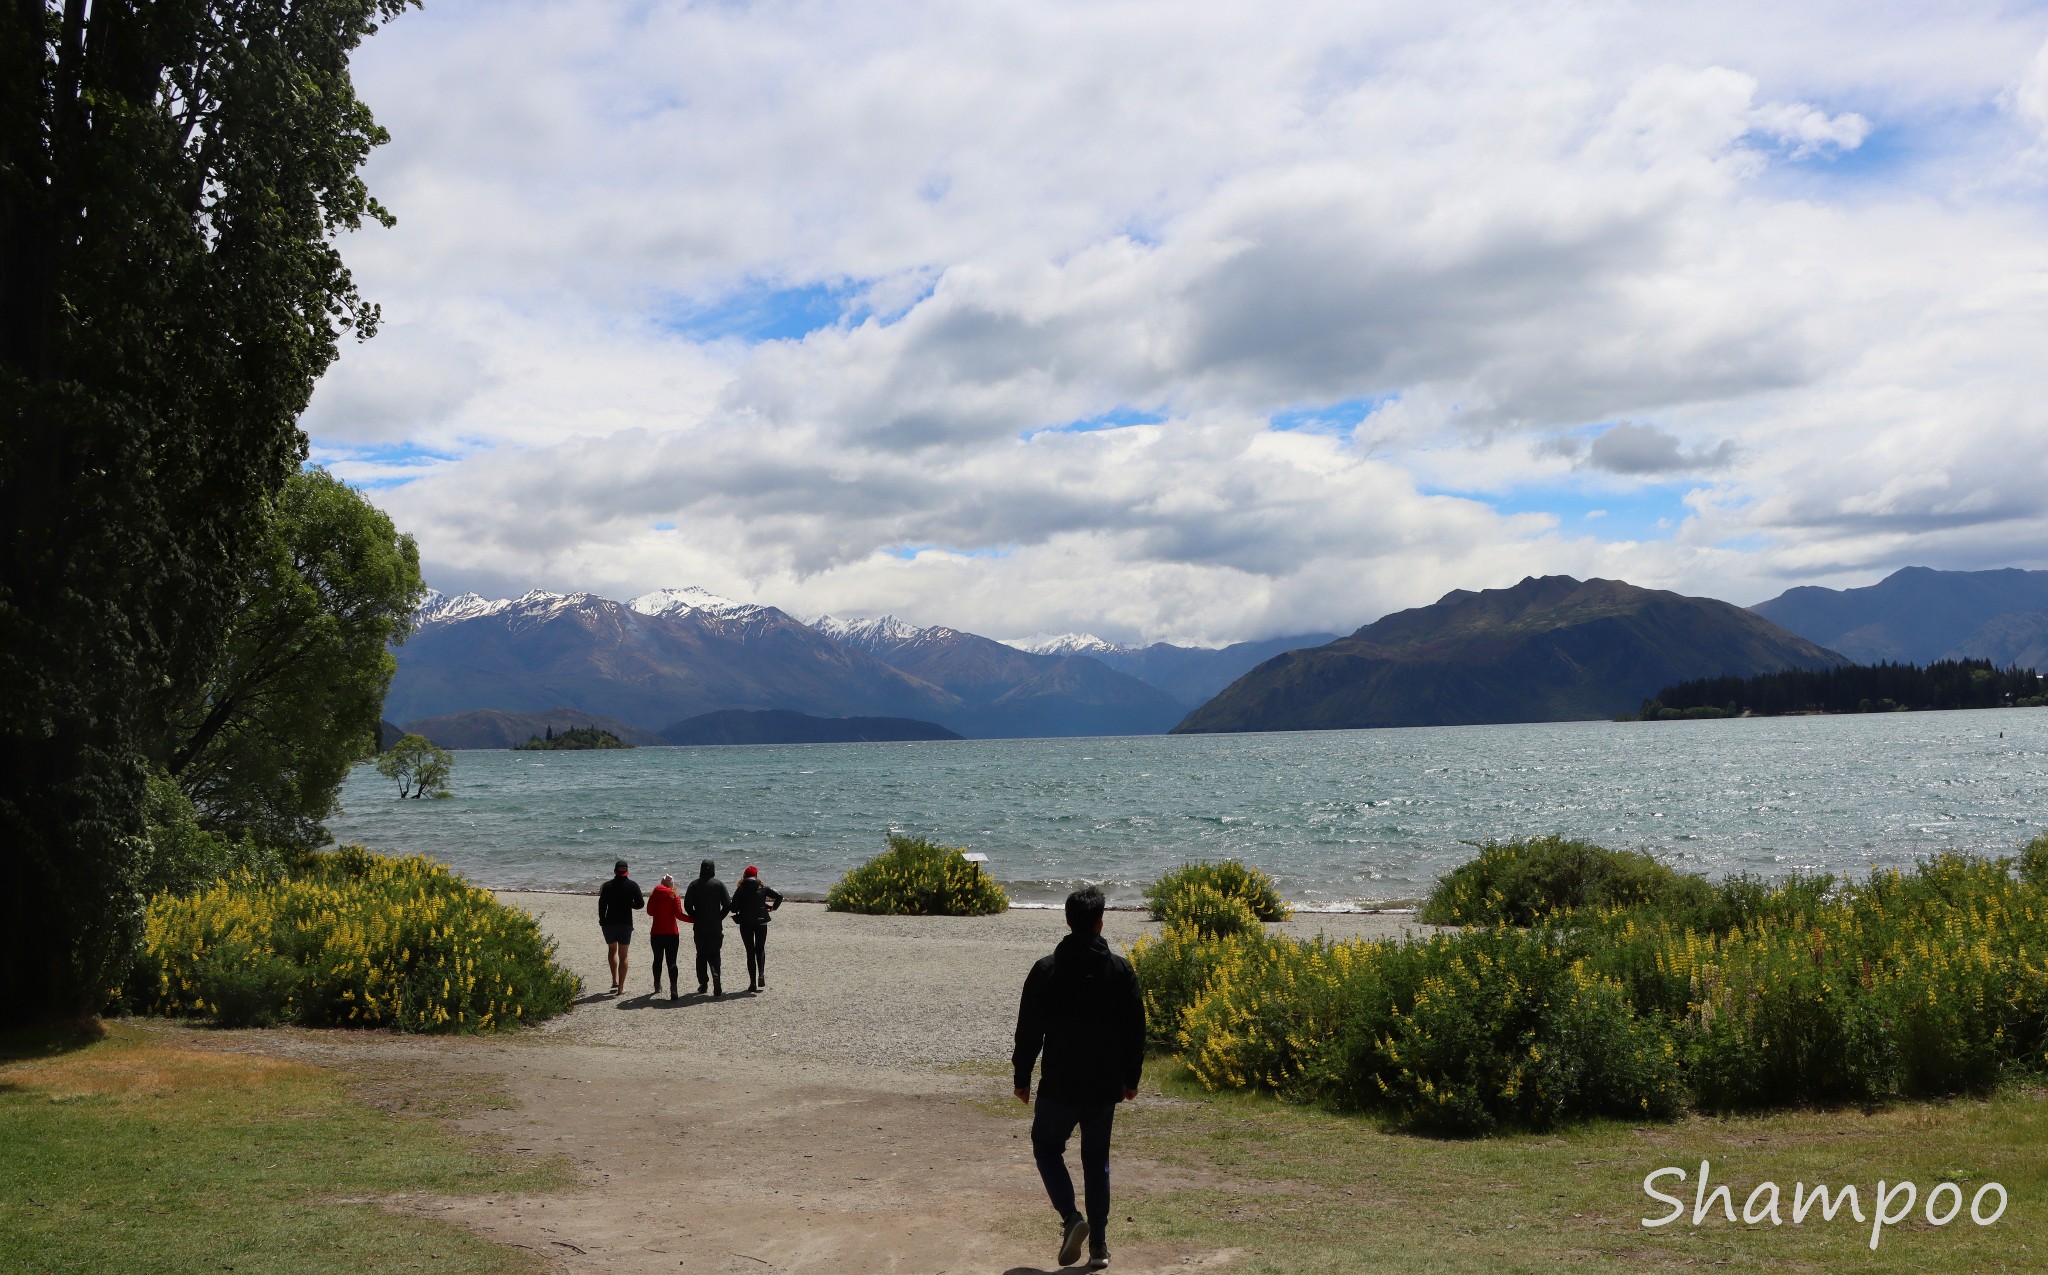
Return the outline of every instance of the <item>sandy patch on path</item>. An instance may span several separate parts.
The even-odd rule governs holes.
[[[278,1051],[342,1065],[364,1057],[462,1073],[465,1085],[504,1092],[512,1105],[463,1117],[462,1125],[523,1153],[565,1155],[584,1185],[548,1196],[409,1199],[394,1205],[461,1223],[494,1240],[542,1253],[563,1272],[1035,1272],[1052,1270],[1054,1225],[1030,1158],[1027,1109],[1004,1100],[1015,1000],[1028,965],[1051,948],[1065,928],[1059,913],[1023,910],[986,918],[862,918],[791,903],[771,927],[768,992],[717,999],[652,997],[644,924],[636,935],[628,995],[589,995],[574,1011],[519,1037],[476,1040],[397,1038],[358,1033],[274,1033]],[[601,994],[608,985],[590,897],[507,893],[559,940],[563,960]],[[1112,1223],[1113,1270],[1136,1273],[1232,1270],[1237,1255],[1121,1243]],[[1119,1195],[1190,1186],[1187,1175],[1121,1153],[1112,1161]],[[1288,929],[1337,935],[1401,933],[1408,917],[1303,917]],[[1119,946],[1154,928],[1139,914],[1111,913],[1106,930]],[[736,935],[727,937],[727,988],[746,986]]]
[[[734,995],[746,986],[743,950],[730,926],[724,946],[726,999],[697,999],[690,936],[683,936],[683,1000],[651,996],[652,974],[644,923],[636,928],[626,995],[616,999],[603,995],[540,1028],[543,1033],[577,1041],[714,1058],[742,1057],[784,1064],[824,1061],[890,1068],[923,1063],[1007,1062],[1018,995],[1027,970],[1066,933],[1062,912],[1022,908],[987,917],[870,917],[828,912],[819,904],[785,904],[769,928],[767,992]],[[560,960],[582,977],[586,990],[602,994],[609,986],[592,896],[505,892],[503,901],[532,912],[560,946]],[[1270,927],[1295,936],[1394,937],[1418,931],[1411,914],[1315,914]],[[1117,951],[1160,928],[1141,912],[1110,912],[1104,932]]]

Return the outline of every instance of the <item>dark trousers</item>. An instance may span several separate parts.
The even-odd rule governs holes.
[[[677,990],[678,960],[681,934],[650,934],[651,960],[654,968],[654,987],[658,991],[661,985],[662,966],[665,959],[671,990]]]
[[[722,928],[698,928],[693,931],[695,947],[697,980],[700,988],[715,980],[719,980],[722,988],[721,967],[721,953],[723,938]]]
[[[741,923],[738,927],[744,950],[750,984],[758,979],[765,980],[765,943],[767,926]]]
[[[1115,1101],[1084,1105],[1049,1100],[1041,1093],[1036,1102],[1031,1134],[1034,1157],[1052,1205],[1063,1219],[1075,1213],[1075,1191],[1064,1157],[1065,1147],[1076,1125],[1080,1130],[1080,1151],[1086,1206],[1092,1244],[1104,1244],[1110,1204],[1109,1154]]]

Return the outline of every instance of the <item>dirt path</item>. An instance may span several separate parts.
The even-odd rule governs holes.
[[[641,946],[628,997],[596,996],[544,1029],[506,1040],[410,1039],[350,1033],[272,1033],[269,1047],[340,1067],[402,1065],[415,1075],[449,1072],[461,1091],[502,1091],[510,1105],[462,1118],[463,1127],[501,1140],[520,1153],[564,1155],[576,1168],[579,1187],[546,1196],[406,1200],[397,1206],[458,1222],[494,1240],[542,1253],[563,1272],[945,1272],[1049,1272],[1056,1232],[1030,1157],[1027,1110],[1006,1100],[1008,1035],[1016,988],[1031,958],[1051,948],[1062,922],[1046,913],[941,923],[827,916],[821,909],[786,910],[776,935],[774,991],[755,997],[653,999],[637,984],[648,975]],[[601,952],[582,931],[587,899],[513,896],[538,914],[589,986],[605,984]],[[1115,1272],[1228,1271],[1231,1255],[1120,1243],[1112,1224]],[[1189,1183],[1126,1152],[1112,1160],[1119,1194]],[[1127,942],[1145,927],[1137,916],[1112,916],[1115,941]],[[1344,932],[1398,927],[1392,918],[1341,922]]]

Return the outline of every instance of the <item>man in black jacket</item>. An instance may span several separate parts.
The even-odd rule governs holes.
[[[1136,1096],[1146,1046],[1144,1012],[1135,972],[1126,960],[1111,952],[1102,934],[1105,899],[1092,885],[1074,893],[1065,902],[1070,933],[1030,970],[1022,993],[1013,1054],[1014,1090],[1019,1102],[1030,1102],[1030,1072],[1043,1050],[1042,1075],[1032,1125],[1032,1150],[1051,1203],[1062,1219],[1061,1266],[1074,1264],[1086,1242],[1092,1270],[1108,1264],[1106,1232],[1110,1201],[1109,1150],[1115,1105]],[[1086,1216],[1076,1210],[1074,1188],[1064,1157],[1066,1143],[1077,1125],[1080,1130]]]
[[[683,901],[684,911],[692,922],[698,984],[697,991],[701,996],[710,985],[715,997],[722,998],[721,955],[723,936],[722,922],[731,910],[728,888],[715,876],[715,863],[708,859],[700,862],[700,877],[686,889]]]
[[[598,896],[598,914],[601,930],[606,941],[608,965],[612,978],[611,994],[618,995],[622,990],[626,979],[628,958],[633,929],[633,912],[644,908],[644,898],[640,887],[628,877],[628,863],[622,859],[615,863],[614,876],[601,887]]]

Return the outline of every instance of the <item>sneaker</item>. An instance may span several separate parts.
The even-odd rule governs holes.
[[[672,985],[671,988],[671,1001],[673,1002],[680,999],[680,995],[679,990]]]
[[[1057,1256],[1058,1265],[1064,1267],[1073,1265],[1078,1261],[1083,1248],[1090,1235],[1090,1228],[1083,1214],[1075,1213],[1063,1223],[1063,1240]]]
[[[697,986],[697,994],[701,996],[707,993],[708,989],[708,983],[700,982]]]
[[[1092,1242],[1089,1247],[1089,1258],[1086,1269],[1093,1270],[1100,1270],[1110,1264],[1110,1255],[1105,1243]]]

